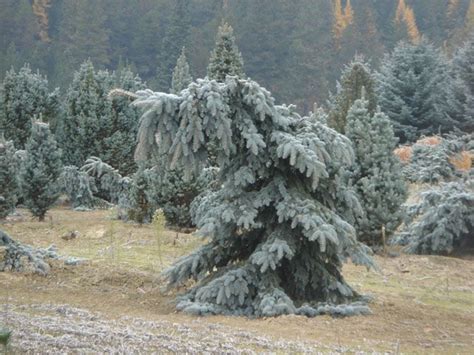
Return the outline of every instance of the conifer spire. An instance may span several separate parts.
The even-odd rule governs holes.
[[[228,23],[223,21],[218,30],[215,47],[211,54],[207,71],[209,78],[221,82],[225,81],[226,75],[236,76],[241,78],[245,76],[243,69],[243,60],[240,52],[235,42],[235,38],[233,34],[233,28]]]
[[[180,55],[177,61],[177,63],[174,69],[172,77],[172,82],[171,93],[178,93],[189,85],[192,81],[192,77],[190,73],[190,69],[187,60],[185,47],[183,47]]]

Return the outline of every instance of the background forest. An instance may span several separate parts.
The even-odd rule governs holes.
[[[72,81],[73,74],[84,60],[90,58],[97,69],[116,69],[128,63],[153,90],[168,90],[171,83],[171,73],[182,47],[186,46],[192,77],[205,77],[210,52],[214,45],[218,25],[224,18],[233,26],[238,47],[243,55],[245,73],[271,91],[277,100],[296,103],[300,112],[308,112],[315,101],[324,103],[330,91],[334,92],[343,65],[351,60],[356,53],[365,55],[376,70],[385,53],[392,50],[399,40],[417,41],[421,36],[425,36],[449,55],[464,40],[474,25],[474,0],[468,0],[207,0],[75,0],[2,0],[0,18],[0,80],[13,65],[17,71],[26,61],[46,75],[52,88],[59,86],[63,93]]]

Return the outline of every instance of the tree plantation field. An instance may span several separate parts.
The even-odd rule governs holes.
[[[474,0],[434,0],[422,6],[420,1],[280,0],[169,0],[111,1],[17,0],[0,8],[1,29],[9,29],[0,41],[7,50],[0,61],[0,351],[19,353],[382,353],[474,353]],[[38,26],[25,29],[24,24],[36,21]]]
[[[11,346],[14,352],[102,352],[106,351],[135,352],[265,352],[286,353],[319,352],[450,353],[471,353],[473,348],[474,298],[474,264],[472,259],[437,256],[402,255],[395,257],[374,256],[380,271],[367,271],[365,267],[344,264],[343,276],[359,293],[372,295],[371,315],[341,318],[325,316],[310,318],[295,315],[255,319],[243,317],[221,316],[196,317],[175,312],[175,295],[183,289],[166,291],[165,282],[160,279],[160,272],[181,256],[187,254],[202,243],[198,237],[170,230],[156,231],[152,225],[131,224],[111,219],[112,213],[108,210],[80,212],[57,206],[47,214],[45,223],[32,219],[27,210],[19,209],[18,215],[9,217],[1,228],[21,242],[38,247],[58,246],[58,254],[86,258],[85,262],[76,266],[68,266],[53,260],[51,271],[47,277],[17,273],[0,273],[0,289],[1,318],[13,332]],[[80,232],[76,238],[68,240],[60,238],[72,231]]]

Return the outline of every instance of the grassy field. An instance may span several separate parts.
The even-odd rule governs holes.
[[[474,353],[474,260],[432,256],[414,256],[402,255],[395,258],[375,257],[381,271],[375,272],[349,264],[344,266],[344,275],[360,293],[373,295],[372,315],[337,319],[324,316],[311,319],[295,316],[261,319],[216,316],[200,318],[174,312],[173,300],[179,290],[167,290],[159,273],[180,256],[197,247],[202,242],[195,236],[167,230],[158,233],[151,225],[141,226],[114,220],[110,211],[75,212],[64,208],[51,210],[46,222],[40,223],[32,219],[26,211],[20,210],[20,216],[0,226],[16,240],[38,247],[58,246],[59,254],[87,258],[87,262],[78,266],[66,266],[54,261],[52,271],[47,277],[14,273],[0,273],[0,302],[2,306],[0,320],[14,331],[12,348],[18,351],[81,352],[77,341],[91,341],[95,332],[102,332],[104,340],[86,349],[102,352],[115,348],[127,352],[131,349],[144,352],[182,352],[185,348],[191,352],[344,352],[425,353]],[[79,231],[79,237],[66,241],[60,237],[71,231]],[[124,337],[122,329],[127,329],[128,335]]]

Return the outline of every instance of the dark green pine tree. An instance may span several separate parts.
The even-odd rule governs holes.
[[[175,0],[173,4],[172,12],[166,25],[159,53],[157,57],[158,66],[157,69],[157,85],[159,90],[169,91],[171,84],[172,75],[174,67],[181,52],[183,46],[185,46],[189,33],[190,28],[189,1],[187,0]]]
[[[111,118],[110,127],[107,138],[105,138],[104,150],[102,154],[102,159],[109,164],[118,170],[122,176],[129,176],[138,169],[134,161],[134,151],[136,146],[136,142],[140,115],[140,110],[130,105],[130,99],[125,96],[115,95],[109,98]],[[113,81],[112,87],[134,92],[145,88],[145,85],[139,76],[133,74],[131,70],[127,67],[113,73],[112,77]],[[98,151],[96,155],[101,154]]]
[[[109,64],[110,40],[110,34],[106,24],[107,16],[107,12],[104,1],[86,0],[78,1],[65,1],[61,3],[59,16],[60,20],[58,27],[58,38],[55,45],[57,61],[55,70],[57,83],[62,83],[61,87],[66,87],[73,78],[73,73],[85,60],[90,59],[100,68],[102,69]]]
[[[43,119],[54,124],[58,111],[59,105],[58,101],[59,91],[49,92],[47,79],[38,73],[33,73],[28,65],[25,65],[17,72],[13,69],[7,72],[0,90],[0,131],[3,130],[6,139],[12,140],[17,149],[23,149],[30,134],[31,124],[31,117],[42,115]]]
[[[227,75],[237,76],[237,77],[242,78],[245,76],[243,68],[243,60],[241,54],[236,45],[232,27],[228,23],[224,22],[219,26],[218,30],[215,47],[211,53],[207,70],[208,78],[222,82],[224,82]]]
[[[456,122],[456,127],[466,132],[474,132],[474,46],[474,30],[468,39],[455,55],[452,61],[452,80],[449,86],[452,90],[450,95],[451,101],[450,113]]]
[[[409,44],[401,41],[389,56],[384,59],[378,78],[378,85],[379,103],[383,112],[387,114],[394,126],[395,133],[402,143],[414,141],[422,135],[431,135],[452,130],[454,122],[448,115],[449,107],[447,103],[447,97],[449,97],[449,69],[446,60],[440,51],[424,39],[418,44]]]
[[[343,216],[357,206],[357,199],[345,182],[346,169],[353,163],[353,153],[349,139],[322,124],[302,118],[288,106],[276,106],[270,93],[252,81],[228,76],[223,84],[209,79],[199,80],[180,95],[169,95],[146,90],[137,93],[136,105],[144,110],[140,128],[137,156],[147,156],[151,150],[168,155],[170,167],[182,166],[186,178],[200,173],[207,162],[207,143],[216,140],[221,148],[218,152],[217,160],[220,170],[216,191],[211,191],[200,198],[192,216],[201,234],[207,238],[207,243],[178,261],[166,273],[170,286],[178,286],[193,278],[196,282],[178,304],[178,309],[195,314],[222,314],[268,316],[287,314],[303,314],[309,316],[324,314],[348,315],[368,312],[367,306],[343,278],[341,271],[342,262],[349,257],[356,263],[372,265],[366,253],[368,248],[357,242],[354,229]]]
[[[5,218],[15,208],[19,192],[17,163],[15,156],[15,149],[13,143],[4,139],[3,135],[0,134],[0,219]]]
[[[365,97],[368,101],[368,109],[370,114],[374,114],[377,104],[377,97],[375,91],[375,79],[369,65],[362,56],[356,56],[349,65],[346,65],[342,73],[337,94],[330,99],[330,110],[328,120],[329,126],[344,134],[347,123],[347,115],[349,110],[355,101],[361,98],[364,91]]]
[[[369,110],[369,102],[364,99],[357,99],[350,109],[347,118],[346,135],[352,141],[356,157],[356,163],[352,171],[351,178],[364,211],[363,215],[356,217],[355,224],[359,240],[373,247],[378,247],[383,244],[382,229],[384,227],[387,238],[391,235],[401,222],[402,215],[400,207],[405,200],[407,191],[399,159],[393,153],[398,141],[394,136],[393,130],[390,121],[387,116],[379,111],[372,115]]]
[[[58,180],[62,170],[61,159],[61,152],[58,148],[53,134],[50,132],[49,125],[40,121],[34,121],[32,125],[31,134],[26,145],[26,158],[20,173],[20,178],[24,202],[33,215],[43,222],[46,213],[58,198],[60,190]]]
[[[171,93],[178,93],[185,88],[191,83],[193,79],[190,73],[190,69],[186,58],[185,49],[183,46],[181,54],[177,61],[175,68],[174,67],[172,78]]]
[[[65,105],[65,111],[60,120],[57,134],[59,144],[63,151],[63,158],[66,165],[82,166],[86,159],[91,156],[98,156],[102,158],[106,147],[106,138],[110,136],[112,127],[111,116],[111,107],[110,102],[107,98],[108,91],[112,86],[113,81],[110,75],[106,72],[95,73],[93,63],[89,60],[82,64],[80,68],[75,74],[74,79],[68,90]]]
[[[140,163],[137,171],[132,177],[128,193],[128,200],[130,207],[128,210],[128,218],[141,224],[146,223],[150,223],[156,208],[152,201],[148,192],[150,190],[149,185],[149,171],[144,163]]]

